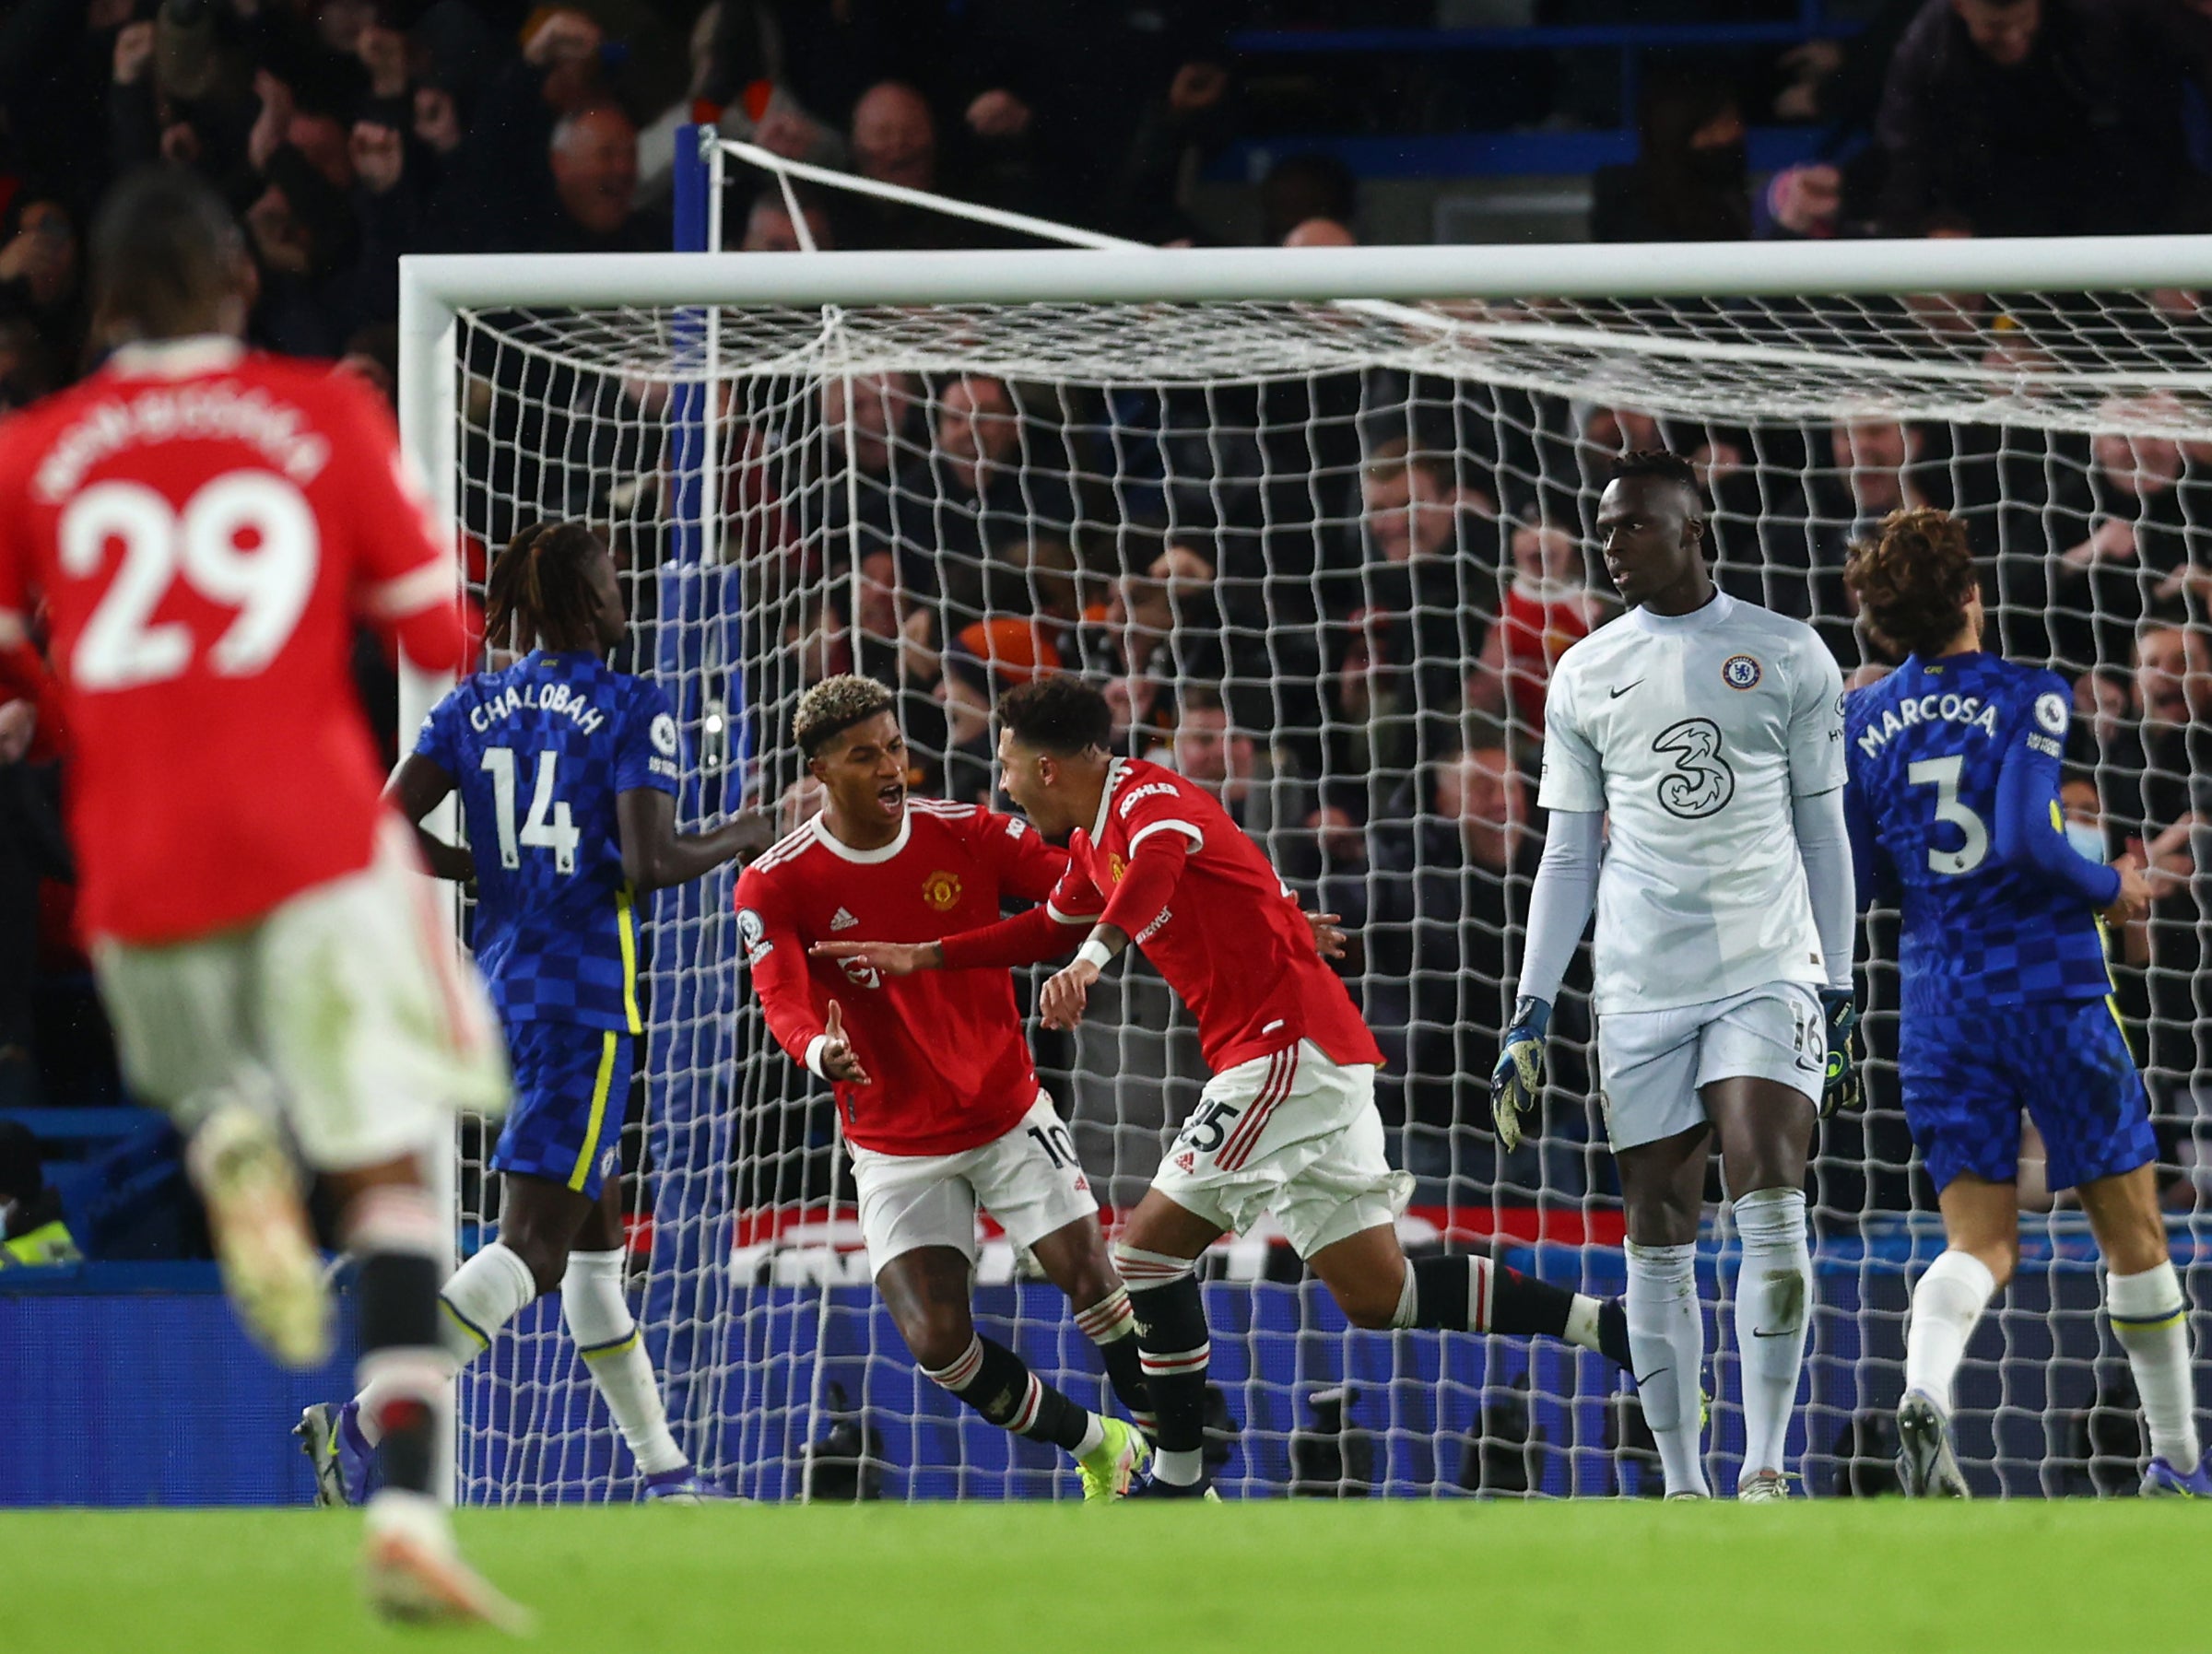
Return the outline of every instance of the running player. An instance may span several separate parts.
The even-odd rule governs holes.
[[[438,875],[478,886],[474,945],[505,1029],[517,1102],[489,1161],[503,1176],[499,1238],[462,1264],[441,1292],[443,1334],[455,1361],[465,1366],[532,1299],[559,1288],[565,1324],[638,1465],[648,1498],[697,1504],[705,1491],[669,1429],[653,1368],[627,1302],[619,1144],[642,1018],[638,979],[637,896],[700,876],[768,841],[767,823],[751,812],[700,835],[675,832],[678,730],[658,687],[605,663],[628,632],[619,586],[608,550],[585,524],[535,524],[518,533],[494,563],[487,585],[487,637],[525,653],[510,666],[466,679],[437,705],[387,787]],[[317,1472],[319,1503],[356,1503],[366,1491],[380,1411],[373,1385],[342,1407],[309,1407],[297,1431]],[[429,813],[457,790],[474,852],[418,831]]]
[[[371,1606],[392,1616],[521,1623],[521,1613],[462,1564],[430,1478],[451,1400],[435,1307],[444,1217],[423,1184],[422,1156],[451,1137],[451,1108],[503,1109],[507,1079],[479,983],[458,965],[420,886],[406,827],[378,804],[378,764],[348,672],[351,623],[365,619],[428,670],[457,669],[466,651],[452,569],[405,475],[390,421],[355,380],[243,350],[248,256],[222,201],[187,170],[135,174],[110,195],[93,235],[96,332],[115,352],[90,380],[32,408],[0,432],[0,650],[21,642],[34,601],[44,599],[74,753],[69,821],[97,972],[132,1088],[177,1120],[229,1288],[250,1331],[287,1366],[316,1366],[332,1345],[330,1303],[281,1126],[341,1197],[345,1243],[359,1260],[359,1378],[377,1389],[382,1489],[367,1510],[363,1579]]]
[[[1204,1398],[1210,1344],[1194,1263],[1217,1238],[1269,1213],[1357,1327],[1416,1327],[1558,1336],[1626,1364],[1626,1324],[1619,1306],[1562,1290],[1473,1256],[1406,1261],[1394,1231],[1411,1180],[1388,1166],[1372,1084],[1381,1055],[1338,978],[1324,963],[1305,918],[1262,851],[1205,790],[1160,765],[1110,757],[1112,715],[1104,696],[1070,677],[1047,677],[1013,689],[999,704],[1003,785],[1041,835],[1068,841],[1067,868],[1042,907],[934,948],[861,948],[858,960],[888,974],[935,965],[1016,965],[1064,956],[1077,930],[1088,932],[1075,960],[1046,983],[1040,1010],[1047,1026],[1074,1027],[1103,965],[1135,942],[1194,1015],[1211,1078],[1112,1251],[1136,1314],[1143,1368],[1158,1420],[1154,1474],[1140,1491],[1154,1496],[1215,1498],[1202,1462]]]
[[[2057,793],[2072,699],[2061,677],[1981,652],[1983,607],[1964,524],[1941,510],[1896,511],[1849,557],[1844,578],[1877,640],[1909,656],[1900,669],[1847,702],[1848,816],[1862,898],[1887,885],[1901,889],[1900,1076],[1904,1110],[1937,1193],[1948,1246],[1914,1284],[1907,1340],[1906,1394],[1899,1413],[1902,1480],[1910,1496],[1968,1496],[1948,1432],[1954,1375],[1975,1325],[2018,1264],[2017,1178],[2023,1109],[2034,1120],[2047,1148],[2050,1188],[2075,1188],[2106,1261],[2105,1308],[2135,1377],[2150,1439],[2143,1494],[2212,1497],[2212,1465],[2201,1461],[2183,1296],[2155,1196],[2153,1136],[2145,1089],[2112,1007],[2099,916],[2116,926],[2146,912],[2154,891],[2135,857],[2106,866],[2081,855],[2065,839]]]
[[[1633,452],[1618,463],[1600,499],[1596,522],[1604,559],[1629,612],[1568,650],[1549,686],[1539,800],[1550,815],[1531,908],[1515,1009],[1493,1078],[1493,1109],[1501,1142],[1515,1145],[1538,1092],[1549,1007],[1595,901],[1594,985],[1604,1108],[1626,1205],[1629,1334],[1642,1403],[1672,1497],[1709,1495],[1700,1460],[1702,1323],[1693,1267],[1709,1158],[1716,1135],[1741,1247],[1735,1315],[1747,1438],[1737,1496],[1754,1501],[1785,1498],[1785,1443],[1801,1373],[1812,1286],[1804,1185],[1817,1109],[1851,1097],[1853,886],[1842,808],[1841,686],[1834,660],[1811,628],[1719,592],[1706,570],[1702,494],[1688,462],[1668,452]]]
[[[996,922],[1004,897],[1041,901],[1063,875],[1066,861],[1020,821],[970,805],[909,796],[907,750],[889,690],[866,678],[840,675],[810,687],[794,712],[794,736],[826,795],[822,811],[745,871],[736,891],[739,932],[771,1032],[793,1059],[832,1085],[852,1158],[865,1239],[877,1290],[924,1373],[999,1426],[1065,1449],[1079,1465],[1087,1501],[1119,1497],[1149,1451],[1138,1429],[1085,1409],[1032,1373],[1017,1354],[975,1331],[969,1295],[979,1204],[1068,1296],[1079,1328],[1097,1343],[1117,1397],[1141,1425],[1150,1425],[1129,1296],[1110,1263],[1094,1197],[1065,1127],[1034,1073],[1007,973],[959,968],[904,981],[836,942],[845,934],[918,940],[941,936],[956,968],[962,934]]]

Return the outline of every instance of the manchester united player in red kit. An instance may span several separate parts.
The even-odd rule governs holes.
[[[0,650],[20,642],[41,598],[74,746],[69,816],[98,976],[132,1088],[177,1118],[230,1292],[250,1329],[282,1361],[304,1367],[328,1356],[331,1308],[279,1123],[344,1198],[346,1244],[359,1260],[360,1378],[381,1382],[383,1489],[369,1507],[363,1576],[373,1606],[394,1616],[520,1622],[521,1614],[461,1563],[429,1478],[451,1394],[437,1328],[440,1243],[450,1222],[423,1186],[420,1155],[451,1137],[450,1107],[503,1108],[506,1070],[480,984],[460,966],[420,884],[406,827],[379,804],[380,768],[348,673],[352,621],[365,619],[425,668],[453,671],[467,651],[453,572],[403,475],[390,420],[354,379],[243,351],[245,251],[221,200],[182,168],[129,179],[110,196],[94,233],[96,333],[117,348],[100,373],[28,411],[0,432]]]
[[[865,962],[809,956],[809,947],[846,933],[920,940],[946,935],[947,963],[957,963],[959,933],[994,925],[1005,897],[1042,901],[1064,874],[1067,860],[1021,821],[967,805],[908,796],[906,751],[888,689],[865,678],[837,675],[807,690],[794,715],[794,737],[828,796],[820,815],[766,851],[741,875],[735,894],[740,938],[772,1033],[791,1057],[832,1084],[858,1190],[863,1230],[877,1288],[924,1373],[1003,1428],[1065,1448],[1081,1466],[1087,1500],[1121,1495],[1149,1449],[1130,1425],[1092,1414],[1031,1373],[1018,1355],[975,1331],[969,1297],[979,1203],[1069,1297],[1078,1327],[1098,1344],[1118,1397],[1138,1420],[1148,1423],[1128,1295],[1110,1263],[1097,1205],[1065,1129],[1035,1075],[1007,972],[956,969],[894,980]]]
[[[1047,982],[1040,1011],[1048,1026],[1074,1026],[1101,968],[1134,941],[1194,1013],[1212,1077],[1112,1252],[1138,1317],[1142,1365],[1158,1423],[1153,1480],[1139,1491],[1159,1496],[1211,1496],[1201,1460],[1204,1390],[1210,1346],[1193,1262],[1218,1238],[1269,1213],[1357,1327],[1425,1328],[1559,1336],[1627,1365],[1626,1324],[1618,1304],[1565,1291],[1472,1256],[1406,1261],[1394,1226],[1411,1185],[1389,1166],[1372,1090],[1380,1052],[1341,982],[1322,960],[1293,898],[1259,849],[1204,790],[1159,765],[1109,757],[1112,716],[1104,697],[1071,677],[1053,677],[1015,688],[1000,703],[1002,784],[1043,837],[1068,841],[1069,869],[1043,907],[959,941],[962,960],[1010,965],[1059,956],[1075,927],[1088,933],[1076,961]],[[880,966],[911,961],[873,948],[863,956]]]

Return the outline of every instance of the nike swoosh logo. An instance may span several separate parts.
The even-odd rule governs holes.
[[[1631,1377],[1640,1388],[1644,1385],[1671,1371],[1671,1367],[1655,1369],[1648,1375],[1635,1375],[1631,1368]]]
[[[1789,1328],[1774,1330],[1763,1330],[1754,1327],[1753,1335],[1757,1338],[1770,1338],[1792,1335],[1800,1330]]]
[[[1621,696],[1639,686],[1642,680],[1639,679],[1629,685],[1614,688],[1610,692],[1610,698],[1618,699]]]

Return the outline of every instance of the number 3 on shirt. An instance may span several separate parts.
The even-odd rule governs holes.
[[[520,866],[520,847],[550,848],[555,853],[556,872],[566,874],[575,871],[575,852],[582,836],[574,825],[569,803],[556,801],[558,753],[541,750],[530,810],[518,836],[515,820],[516,761],[512,749],[491,745],[481,752],[480,766],[492,779],[497,834],[502,866],[511,870]]]
[[[266,667],[292,635],[314,583],[321,546],[313,510],[297,486],[271,473],[241,469],[215,478],[197,489],[180,513],[159,492],[135,481],[108,480],[87,488],[72,499],[58,522],[59,562],[64,575],[88,581],[100,573],[110,543],[120,541],[122,555],[114,574],[71,652],[70,672],[82,691],[114,691],[175,678],[190,668],[194,651],[194,630],[182,621],[152,622],[178,577],[203,597],[239,611],[208,651],[209,665],[222,677],[251,676]]]
[[[1934,814],[1936,821],[1959,827],[1964,840],[1957,850],[1928,850],[1927,863],[1932,872],[1955,876],[1972,872],[1986,857],[1990,841],[1988,828],[1974,811],[1960,802],[1958,789],[1964,759],[1957,755],[1914,761],[1908,767],[1908,782],[1912,785],[1933,785],[1938,790]]]

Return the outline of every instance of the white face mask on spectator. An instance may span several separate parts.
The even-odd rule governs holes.
[[[2079,853],[2085,857],[2101,863],[2107,860],[2107,850],[2103,835],[2100,828],[2087,824],[2068,820],[2065,825],[2065,835],[2069,844]]]

